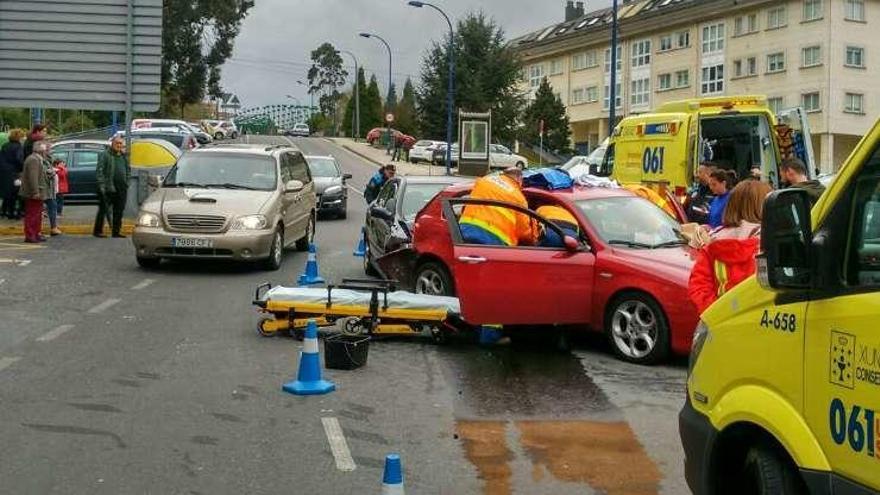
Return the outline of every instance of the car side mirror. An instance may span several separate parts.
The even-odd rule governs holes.
[[[761,231],[761,253],[757,258],[757,274],[759,282],[765,289],[771,290],[794,289],[810,289],[813,277],[813,237],[808,193],[802,189],[792,188],[773,192],[765,199]]]
[[[370,215],[373,217],[378,218],[382,220],[389,221],[393,221],[393,216],[391,212],[385,208],[375,205],[370,208]]]
[[[304,187],[303,181],[295,180],[291,180],[286,183],[285,188],[285,193],[292,193],[301,191]]]
[[[348,180],[353,178],[352,174],[348,173],[344,174],[342,175],[343,180]]]
[[[566,235],[563,238],[563,243],[566,250],[570,252],[576,252],[581,250],[581,246],[577,240],[573,237]]]

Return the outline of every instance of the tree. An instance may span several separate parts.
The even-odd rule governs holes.
[[[311,94],[319,94],[319,105],[321,112],[334,117],[340,96],[338,88],[344,84],[348,73],[343,67],[343,61],[338,50],[331,43],[325,42],[311,52],[312,65],[308,72],[309,90]]]
[[[481,13],[472,13],[458,22],[453,41],[453,51],[456,63],[454,111],[458,109],[482,112],[492,110],[492,131],[494,140],[511,142],[516,137],[517,125],[524,99],[518,85],[522,65],[516,54],[505,42],[503,30]],[[418,113],[421,130],[426,137],[446,139],[446,108],[448,68],[447,59],[449,40],[448,35],[440,42],[435,42],[422,59],[421,82],[417,91]]]
[[[382,127],[384,124],[384,118],[381,98],[377,80],[373,74],[367,87],[366,98],[361,99],[361,120],[362,126],[367,132],[374,127]]]
[[[558,153],[567,153],[570,149],[569,137],[570,133],[570,124],[565,107],[561,100],[553,91],[547,79],[544,78],[536,91],[535,98],[524,111],[522,121],[521,140],[536,146],[540,141],[539,132],[541,119],[543,120],[544,138],[544,148]]]
[[[182,114],[186,105],[200,102],[207,93],[215,97],[220,96],[220,67],[232,53],[234,40],[240,31],[241,22],[254,4],[254,0],[163,0],[163,54],[161,76],[163,92],[163,112],[168,113],[171,108],[179,108]]]
[[[404,86],[402,95],[396,110],[396,126],[400,131],[410,135],[414,135],[418,132],[417,128],[416,99],[415,90],[411,80],[408,77]]]
[[[357,131],[357,136],[364,137],[370,128],[365,119],[365,106],[368,96],[368,87],[365,78],[364,70],[362,67],[358,69],[357,79],[358,77],[359,96],[361,111],[361,123],[360,127]],[[348,132],[352,128],[352,124],[355,114],[355,98],[353,97],[348,100],[343,119],[342,128]],[[352,88],[352,95],[354,95],[355,86],[353,83]]]
[[[397,107],[398,103],[397,92],[395,84],[391,83],[389,87],[388,95],[386,95],[385,106],[388,112],[394,113]]]

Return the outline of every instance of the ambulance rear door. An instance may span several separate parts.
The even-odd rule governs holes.
[[[777,125],[776,130],[777,142],[782,160],[792,157],[800,158],[807,166],[808,175],[813,180],[816,176],[817,166],[813,150],[807,114],[801,107],[781,110],[777,115]]]

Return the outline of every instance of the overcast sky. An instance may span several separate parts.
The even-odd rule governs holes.
[[[387,79],[387,50],[378,40],[361,38],[358,33],[366,30],[386,38],[392,49],[394,81],[400,88],[408,75],[417,83],[421,58],[431,41],[440,39],[449,29],[438,12],[427,8],[418,9],[408,6],[405,0],[256,0],[256,4],[243,23],[241,34],[236,40],[234,54],[223,67],[223,85],[226,90],[238,94],[245,107],[284,102],[287,94],[297,97],[306,105],[309,98],[305,87],[297,85],[296,80],[306,81],[307,70],[310,66],[310,52],[324,41],[329,41],[339,49],[351,50],[367,72],[367,79],[375,70],[384,95]],[[446,11],[454,21],[471,11],[481,10],[502,26],[508,39],[564,20],[565,0],[434,0],[435,4]],[[609,0],[588,1],[587,11],[610,4]],[[347,65],[353,63],[344,55]]]

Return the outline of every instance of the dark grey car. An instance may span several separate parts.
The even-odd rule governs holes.
[[[352,178],[351,174],[343,173],[335,159],[331,156],[305,156],[315,185],[315,190],[317,197],[317,209],[319,214],[331,214],[343,219],[347,217],[347,201],[348,191],[345,180]]]

